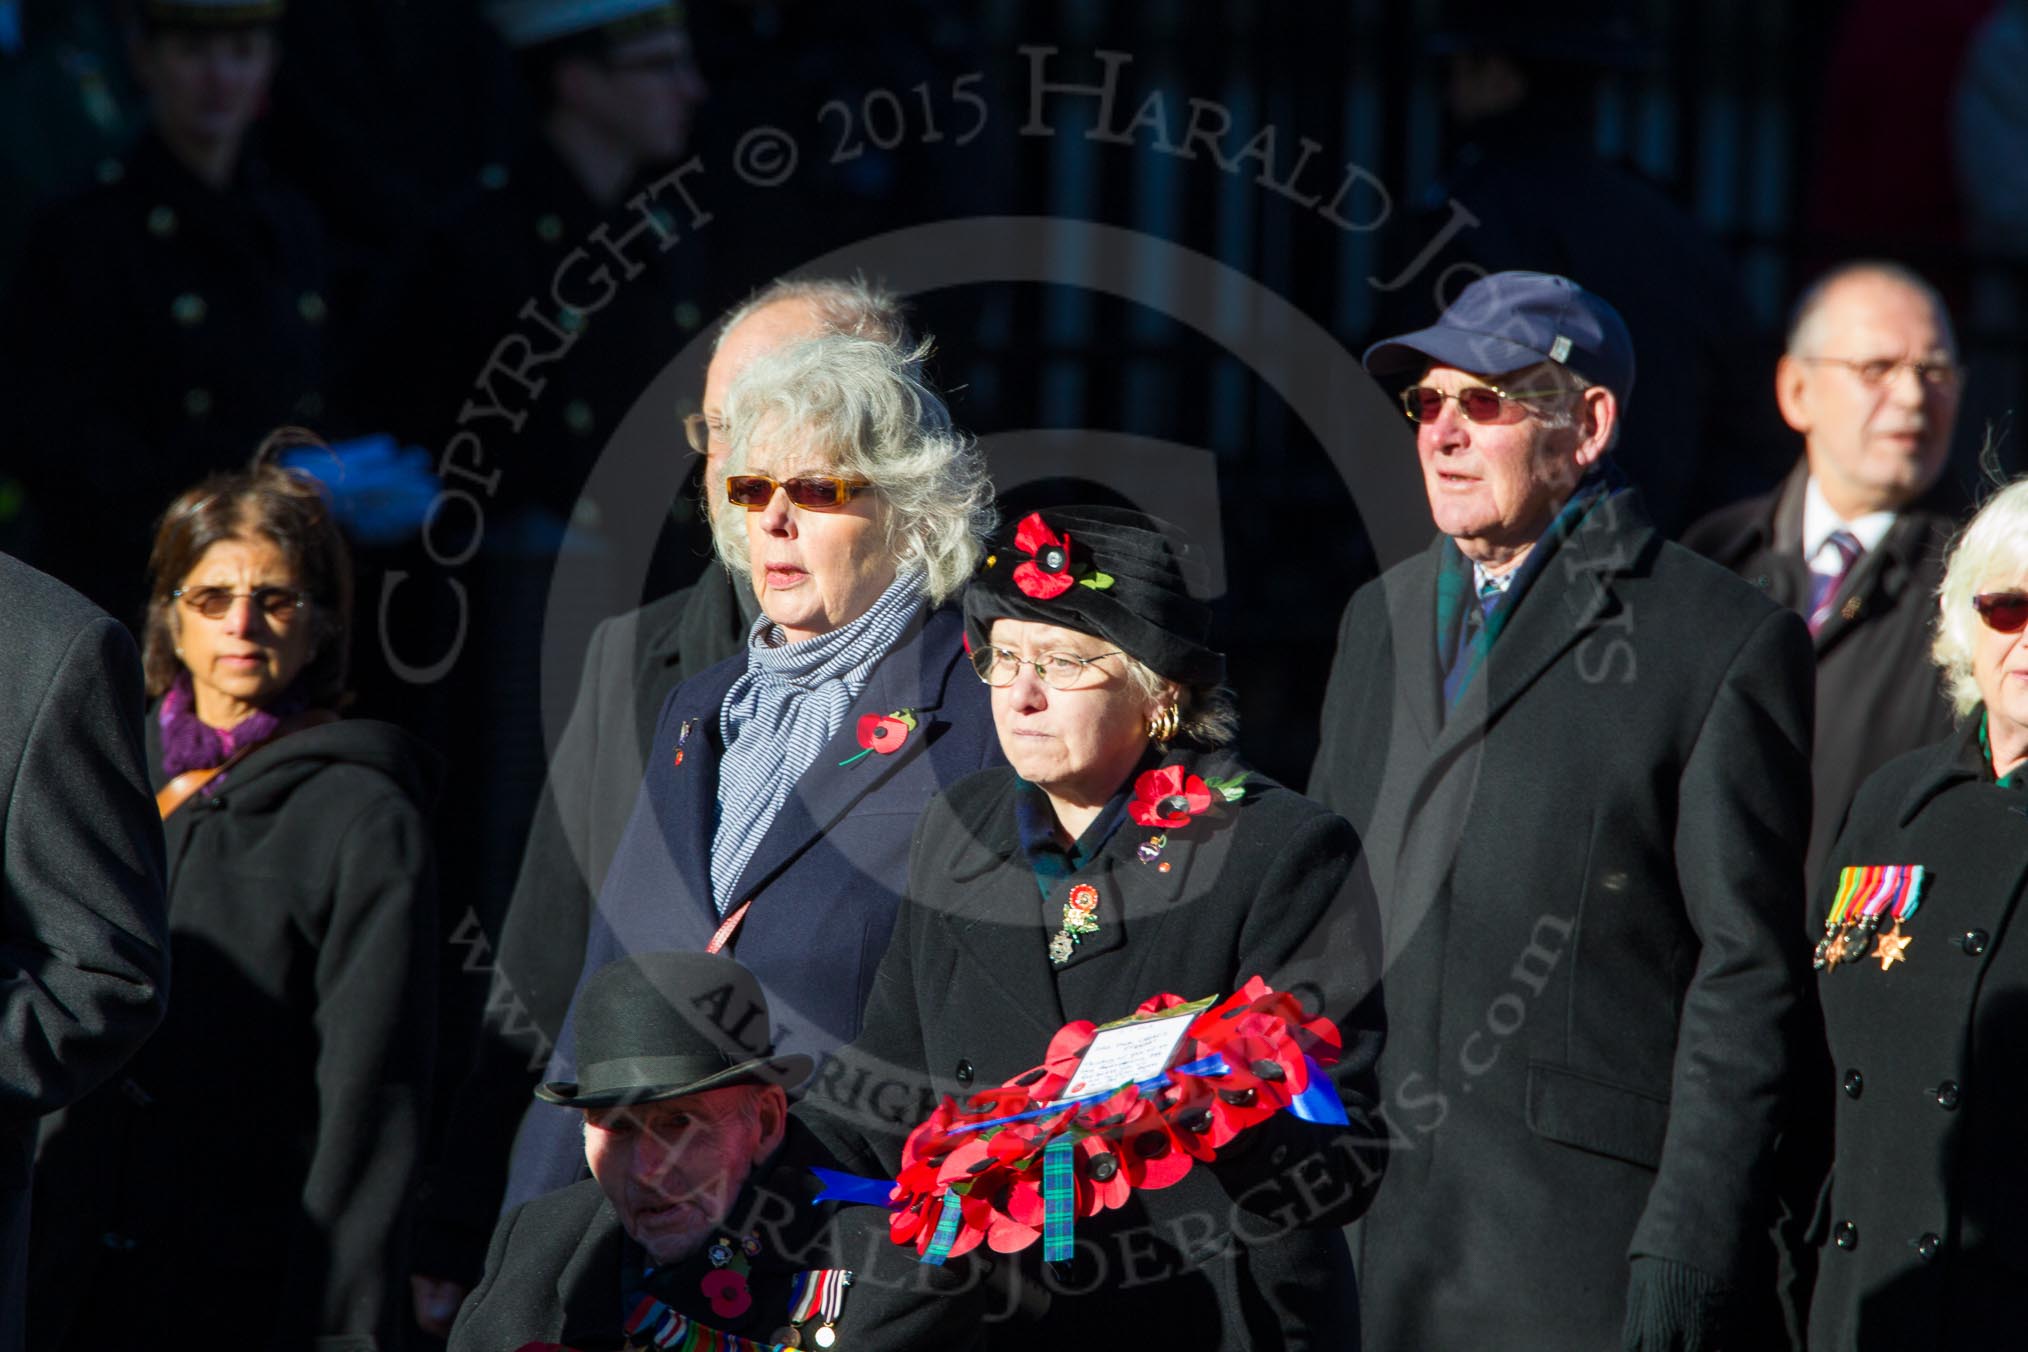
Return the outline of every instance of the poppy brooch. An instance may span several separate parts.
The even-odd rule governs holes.
[[[1049,600],[1062,595],[1074,585],[1081,585],[1096,591],[1109,590],[1114,584],[1113,577],[1089,565],[1073,560],[1071,537],[1066,533],[1060,535],[1045,522],[1040,513],[1031,513],[1018,524],[1013,545],[1029,557],[1013,568],[1012,581],[1022,593],[1036,600]],[[989,555],[986,561],[988,567],[998,566],[998,555]]]
[[[857,729],[857,741],[862,750],[839,763],[840,768],[848,767],[871,754],[890,755],[901,748],[910,734],[918,725],[915,709],[905,708],[884,715],[869,713],[860,718]]]
[[[1139,860],[1168,873],[1170,862],[1159,858],[1168,843],[1168,830],[1185,826],[1220,803],[1238,803],[1245,795],[1245,783],[1251,772],[1208,780],[1188,771],[1180,762],[1144,772],[1135,780],[1133,800],[1127,805],[1130,819],[1140,826],[1160,828],[1136,849]]]

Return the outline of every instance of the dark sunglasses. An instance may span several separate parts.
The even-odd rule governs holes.
[[[803,475],[781,482],[765,475],[743,474],[727,476],[726,483],[727,502],[753,512],[765,510],[778,488],[784,492],[792,505],[806,510],[827,511],[842,508],[855,496],[872,486],[869,481],[862,478],[824,474]]]
[[[1454,393],[1427,386],[1412,386],[1402,391],[1401,400],[1406,416],[1414,423],[1434,422],[1441,414],[1442,406],[1448,400],[1456,400],[1465,419],[1474,423],[1489,424],[1516,421],[1528,412],[1525,401],[1560,396],[1563,390],[1508,392],[1489,385],[1469,387]]]
[[[171,595],[208,620],[217,620],[226,617],[236,599],[249,596],[254,607],[272,621],[283,621],[308,602],[308,595],[300,590],[276,586],[257,587],[250,592],[236,592],[224,587],[206,586],[174,590]]]
[[[1972,606],[1988,627],[1998,633],[2013,634],[2028,626],[2028,593],[2014,592],[2001,592],[1977,595],[1972,598]]]

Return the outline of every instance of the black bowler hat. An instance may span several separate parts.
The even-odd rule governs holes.
[[[1212,616],[1209,606],[1192,594],[1189,581],[1202,575],[1202,561],[1174,525],[1135,510],[1105,506],[1073,506],[1030,513],[995,539],[964,597],[967,638],[974,652],[987,646],[992,621],[1001,618],[1033,621],[1094,634],[1109,641],[1164,678],[1188,685],[1215,686],[1224,680],[1224,656],[1207,645]]]
[[[773,1056],[767,1001],[755,976],[731,958],[699,952],[666,952],[627,956],[602,967],[586,985],[576,1007],[578,1081],[549,1082],[534,1089],[537,1097],[558,1105],[590,1109],[661,1100],[742,1084],[793,1086],[809,1075],[815,1063],[806,1055]]]

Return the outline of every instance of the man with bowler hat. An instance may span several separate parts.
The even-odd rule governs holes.
[[[1357,592],[1342,623],[1311,792],[1359,828],[1381,903],[1389,1042],[1378,1067],[1392,1153],[1356,1250],[1366,1347],[1632,1350],[1769,1347],[1782,1336],[1770,1229],[1776,1144],[1792,1106],[1810,956],[1803,925],[1802,859],[1810,808],[1811,652],[1803,621],[1735,576],[1658,536],[1608,459],[1635,377],[1629,332],[1612,305],[1561,276],[1507,271],[1474,281],[1432,326],[1373,346],[1367,369],[1410,378],[1402,397],[1438,533],[1430,546]]]
[[[832,1345],[851,1274],[830,1261],[821,1231],[830,1208],[813,1205],[816,1179],[787,1160],[812,1154],[784,1143],[803,1129],[788,1118],[785,1090],[810,1074],[810,1057],[772,1054],[766,999],[756,979],[731,958],[698,952],[636,954],[606,965],[589,980],[578,1004],[579,1080],[544,1084],[534,1091],[545,1101],[582,1110],[585,1153],[593,1177],[525,1204],[505,1215],[495,1233],[481,1282],[463,1307],[450,1339],[451,1352],[505,1352],[543,1341],[573,1347],[663,1346]]]

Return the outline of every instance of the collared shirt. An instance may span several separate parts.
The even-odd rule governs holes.
[[[1473,565],[1475,591],[1483,598],[1489,585],[1503,596],[1508,592],[1521,570],[1520,566],[1512,567],[1499,574],[1494,574],[1487,571],[1483,565],[1475,561]]]
[[[1067,851],[1056,839],[1056,817],[1044,789],[1022,778],[1016,781],[1014,807],[1019,845],[1034,873],[1042,897],[1047,900],[1056,884],[1078,872],[1098,854],[1125,817],[1131,787],[1141,770],[1148,768],[1146,759],[1129,775]]]
[[[1806,484],[1803,510],[1802,555],[1806,565],[1817,571],[1842,574],[1844,569],[1836,548],[1828,542],[1832,532],[1842,529],[1850,532],[1869,553],[1876,550],[1898,517],[1898,513],[1890,510],[1870,513],[1849,522],[1841,519],[1825,498],[1818,481],[1813,474]]]

